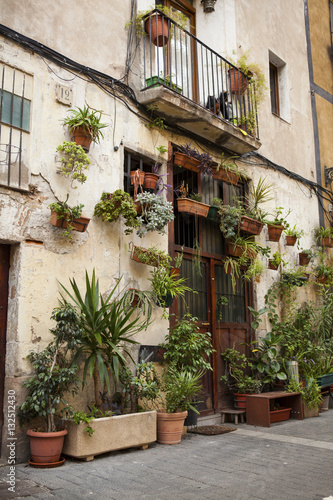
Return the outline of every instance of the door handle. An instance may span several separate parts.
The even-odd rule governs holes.
[[[210,326],[210,323],[208,322],[202,322],[202,326]]]

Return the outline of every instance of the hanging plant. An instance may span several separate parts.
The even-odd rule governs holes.
[[[157,231],[161,234],[165,234],[167,224],[173,220],[174,216],[172,203],[167,201],[162,196],[152,193],[144,192],[137,195],[136,201],[140,204],[142,208],[141,215],[139,216],[140,226],[137,231],[138,236],[141,237],[149,231]]]
[[[76,181],[82,184],[86,181],[87,177],[84,172],[88,167],[91,163],[88,157],[82,147],[78,145],[74,142],[65,142],[57,147],[56,151],[61,153],[61,166],[58,170],[58,173],[71,180],[72,188],[75,181]]]
[[[109,222],[113,222],[118,220],[120,216],[123,216],[125,220],[125,234],[131,234],[133,230],[139,228],[141,224],[140,220],[137,216],[137,212],[135,204],[129,194],[118,188],[113,194],[104,192],[101,197],[101,201],[95,205],[94,214],[96,216],[102,218],[103,221]]]

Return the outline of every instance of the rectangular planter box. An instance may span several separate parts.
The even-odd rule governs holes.
[[[170,80],[166,79],[162,77],[158,78],[158,77],[159,76],[155,75],[151,77],[153,78],[146,78],[146,87],[156,87],[160,85],[165,85],[169,88],[179,93],[182,93],[182,87],[172,82],[170,84]]]
[[[319,416],[319,412],[318,408],[309,408],[307,404],[305,403],[303,403],[303,417],[306,418],[318,417]]]
[[[85,232],[91,219],[86,217],[81,216],[81,217],[72,221],[72,225],[74,229],[75,230],[79,232]],[[51,215],[50,222],[54,227],[58,227],[66,229],[68,226],[68,222],[63,219],[58,219],[58,214],[52,210],[51,211]]]
[[[291,408],[280,408],[282,409],[271,411],[270,412],[270,423],[274,423],[282,421],[289,420],[290,416]]]
[[[329,386],[333,384],[333,373],[329,373],[331,374],[324,375],[318,378],[317,379],[318,383],[320,387]]]
[[[135,447],[141,447],[144,449],[150,444],[156,441],[157,437],[157,416],[156,411],[149,411],[147,412],[137,413],[108,417],[92,420],[90,424],[94,431],[91,438],[85,430],[87,424],[83,423],[76,425],[72,420],[66,420],[65,422],[68,433],[65,439],[63,454],[88,461],[93,460],[94,456],[112,451]]]

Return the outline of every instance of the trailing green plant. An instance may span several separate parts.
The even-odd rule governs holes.
[[[137,216],[137,212],[135,204],[133,200],[129,194],[120,189],[119,189],[112,193],[102,192],[101,201],[96,204],[94,210],[94,216],[100,217],[103,221],[112,222],[117,221],[120,216],[124,217],[126,229],[125,230],[125,234],[131,234],[133,230],[139,228],[141,224],[140,220]]]
[[[305,274],[304,268],[302,266],[294,269],[284,270],[282,274],[281,281],[285,283],[285,285],[293,287],[294,286],[295,286],[299,287],[304,285],[308,280],[308,278]]]
[[[246,281],[250,281],[254,279],[258,282],[265,269],[264,265],[258,257],[255,259],[250,261],[250,263],[243,275],[243,276]]]
[[[278,251],[275,251],[270,259],[270,261],[274,266],[278,267],[280,264],[285,265],[288,263],[288,262],[283,259],[283,255],[285,255],[286,254],[280,255],[282,254]]]
[[[164,359],[168,366],[173,368],[177,371],[186,371],[194,374],[203,371],[212,370],[210,359],[211,354],[215,352],[212,346],[211,332],[200,332],[200,328],[198,322],[198,318],[188,313],[181,318],[176,320],[175,325],[171,328],[165,338],[165,342],[159,345],[164,351]]]
[[[146,322],[141,320],[139,316],[133,315],[134,309],[125,302],[125,297],[119,295],[120,279],[105,299],[99,291],[99,281],[95,276],[95,270],[93,270],[91,281],[86,270],[85,277],[85,291],[83,296],[81,293],[75,279],[70,279],[71,290],[67,290],[60,282],[61,288],[72,301],[78,312],[78,325],[82,331],[74,359],[74,363],[83,355],[85,355],[83,374],[83,383],[85,383],[88,371],[94,382],[95,403],[97,407],[101,406],[99,383],[110,391],[109,374],[118,380],[120,367],[126,364],[125,355],[132,359],[130,347],[138,343],[132,337],[146,328]]]
[[[230,275],[231,277],[232,287],[234,293],[235,291],[238,277],[239,279],[241,275],[241,268],[240,261],[235,259],[235,258],[230,257],[226,257],[223,262],[224,266],[224,269],[225,273]]]
[[[53,432],[57,430],[57,426],[55,420],[60,404],[64,405],[64,413],[70,414],[71,410],[64,399],[64,395],[69,391],[74,395],[78,392],[78,380],[77,373],[78,367],[72,363],[72,354],[78,344],[82,332],[78,324],[78,320],[75,308],[64,302],[60,307],[54,309],[51,318],[56,321],[56,326],[50,332],[55,336],[45,349],[37,352],[31,352],[27,357],[34,369],[34,375],[22,384],[28,391],[26,398],[18,410],[18,414],[21,425],[39,416],[44,418],[46,432]]]
[[[225,364],[225,375],[221,376],[220,380],[226,383],[230,389],[237,393],[243,394],[252,393],[261,393],[262,382],[249,375],[246,373],[252,366],[245,354],[241,354],[237,349],[228,348],[220,354]]]
[[[255,92],[253,96],[251,95],[252,100],[257,108],[258,107],[267,93],[267,84],[265,74],[262,67],[258,64],[253,62],[248,62],[250,51],[249,49],[241,56],[235,60],[233,57],[227,58],[249,78],[249,83],[253,83],[255,88]],[[233,53],[234,57],[236,55],[234,51]]]
[[[219,205],[218,212],[220,220],[219,225],[221,231],[224,237],[228,239],[236,238],[238,235],[238,229],[242,213],[242,209],[238,203],[235,205],[225,205],[221,202]]]
[[[102,111],[92,109],[88,106],[84,105],[84,108],[77,107],[74,109],[70,109],[67,111],[72,113],[72,115],[64,119],[63,124],[67,126],[72,133],[76,128],[81,127],[83,128],[85,134],[94,142],[99,143],[100,139],[104,137],[101,129],[107,127],[107,124],[101,123]]]
[[[68,194],[65,202],[55,202],[50,204],[49,207],[52,210],[57,214],[57,219],[65,222],[67,226],[64,230],[62,234],[65,238],[72,239],[72,231],[74,227],[73,223],[75,219],[79,219],[82,214],[82,210],[85,205],[81,204],[71,207],[67,204],[68,197]]]
[[[160,266],[170,268],[170,264],[172,260],[171,256],[164,251],[159,249],[154,245],[147,248],[141,247],[139,246],[135,246],[135,252],[140,261],[145,264],[149,264],[153,263],[156,268]]]
[[[141,224],[137,230],[138,237],[142,237],[149,231],[157,231],[161,234],[165,234],[167,224],[174,219],[173,207],[172,203],[166,200],[163,196],[152,193],[144,192],[137,195],[136,201],[142,206],[142,213],[138,218]]]
[[[90,422],[95,419],[105,417],[112,416],[112,411],[105,411],[105,412],[93,405],[88,413],[81,411],[77,411],[71,416],[71,420],[77,425],[81,423],[87,424],[84,430],[91,438],[95,430],[91,427]]]
[[[71,186],[76,181],[82,184],[86,181],[87,177],[84,172],[88,167],[91,163],[87,155],[81,146],[73,142],[64,141],[61,145],[58,146],[56,150],[61,153],[61,166],[58,170],[58,173],[62,174],[65,177],[71,179]]]

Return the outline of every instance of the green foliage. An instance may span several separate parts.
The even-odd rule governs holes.
[[[267,85],[266,81],[265,74],[261,66],[256,63],[252,62],[248,62],[250,51],[250,49],[246,52],[234,62],[234,65],[238,67],[249,79],[251,83],[253,83],[255,87],[255,92],[254,103],[256,107],[260,105],[267,92]],[[231,60],[232,63],[232,57]]]
[[[219,205],[218,213],[220,217],[220,221],[219,226],[222,233],[224,237],[228,239],[235,238],[238,234],[238,228],[242,213],[242,210],[239,204],[233,206],[229,205],[225,205],[221,202]]]
[[[68,178],[70,178],[73,186],[73,182],[76,181],[80,182],[82,184],[86,181],[87,177],[83,172],[87,169],[91,162],[81,146],[76,144],[75,142],[68,142],[64,141],[62,144],[57,147],[56,151],[62,153],[61,160],[61,167],[57,172]]]
[[[52,210],[57,214],[57,219],[65,221],[67,223],[67,227],[65,229],[62,234],[63,236],[69,238],[67,239],[72,239],[72,235],[71,232],[74,228],[73,221],[81,217],[84,205],[82,204],[76,205],[78,206],[70,207],[67,203],[68,195],[65,202],[55,202],[50,204],[49,207]]]
[[[161,381],[156,372],[153,362],[148,362],[142,361],[135,366],[135,375],[132,375],[131,370],[127,367],[123,368],[120,373],[120,380],[122,387],[124,406],[126,408],[128,400],[128,396],[135,399],[135,406],[134,410],[138,412],[138,400],[140,404],[140,409],[147,411],[160,406],[161,398]]]
[[[165,267],[170,267],[171,258],[169,254],[162,250],[160,250],[155,246],[151,246],[147,249],[139,246],[135,246],[133,250],[141,263],[152,265],[156,267],[162,266]]]
[[[254,279],[259,282],[260,277],[264,271],[265,268],[263,264],[258,257],[256,259],[252,260],[251,260],[250,264],[247,269],[243,275],[244,279],[248,281],[250,281]]]
[[[287,375],[283,370],[278,359],[278,347],[280,336],[271,332],[268,332],[265,337],[261,338],[257,341],[252,342],[252,344],[257,344],[255,349],[252,349],[252,353],[255,356],[251,358],[251,362],[253,369],[259,373],[259,378],[262,380],[263,384],[271,388],[277,379],[280,380],[287,380]]]
[[[156,22],[155,19],[155,14],[151,12],[155,9],[158,9],[163,15],[168,17],[178,24],[181,29],[187,29],[188,17],[184,15],[181,11],[165,6],[161,4],[157,4],[155,7],[151,7],[147,10],[138,12],[136,18],[131,20],[130,22],[126,23],[125,28],[127,29],[134,25],[136,29],[137,36],[140,37],[145,34],[145,31],[143,21],[149,18],[150,13],[152,17],[152,23]],[[173,36],[175,30],[171,26],[171,36]]]
[[[284,208],[282,207],[277,207],[273,212],[273,214],[268,215],[269,219],[264,219],[266,220],[262,221],[270,225],[277,226],[282,226],[286,227],[290,224],[286,221],[286,217],[289,215],[290,211],[285,215],[283,215],[283,212]]]
[[[194,374],[185,370],[179,372],[170,367],[169,367],[167,372],[164,373],[162,385],[162,389],[165,394],[165,409],[167,413],[174,413],[180,411],[186,411],[190,409],[197,413],[199,413],[193,405],[195,396],[199,393],[202,388],[200,381],[203,375],[202,371],[198,372]]]
[[[75,364],[71,364],[70,352],[75,348],[82,333],[78,325],[78,317],[73,307],[64,302],[61,306],[53,311],[52,317],[57,323],[54,329],[51,330],[54,336],[54,340],[43,350],[38,352],[31,352],[27,357],[34,369],[34,373],[32,377],[22,384],[27,389],[28,393],[18,412],[19,419],[21,424],[27,423],[39,416],[45,418],[46,432],[52,432],[56,431],[55,417],[57,409],[60,404],[67,405],[63,397],[65,393],[71,389],[72,395],[76,394],[78,390],[77,386],[79,381],[77,375],[78,368]]]
[[[117,221],[121,215],[125,220],[125,234],[131,234],[135,228],[139,228],[141,224],[140,220],[137,216],[136,206],[133,200],[129,194],[120,189],[111,194],[104,192],[101,197],[101,201],[95,205],[94,215],[102,218],[103,221],[112,222]]]
[[[200,193],[196,193],[192,192],[189,196],[189,199],[191,199],[198,202],[202,202],[202,194]]]
[[[200,371],[212,370],[210,362],[210,357],[213,352],[211,336],[210,332],[200,332],[200,328],[198,324],[198,318],[186,313],[183,318],[176,320],[175,326],[169,329],[169,333],[165,338],[165,343],[160,344],[161,348],[165,349],[164,358],[168,366],[172,367],[178,371],[187,371],[194,374]]]
[[[259,178],[258,182],[255,186],[254,182],[251,186],[249,194],[246,198],[248,205],[248,209],[245,214],[257,220],[261,221],[265,220],[267,213],[262,211],[261,205],[273,199],[271,195],[273,189],[273,185],[268,183],[266,179]]]
[[[110,391],[109,378],[110,373],[118,380],[120,367],[126,364],[125,355],[131,357],[130,347],[137,342],[131,338],[146,327],[146,323],[137,316],[133,317],[133,308],[125,302],[125,297],[119,297],[119,291],[120,279],[112,289],[105,300],[99,290],[99,281],[95,276],[95,270],[93,270],[91,281],[86,271],[86,289],[83,297],[74,278],[70,280],[72,291],[68,291],[61,283],[62,289],[72,300],[80,314],[79,319],[79,325],[83,332],[74,358],[75,362],[82,354],[86,355],[83,373],[83,382],[85,382],[88,371],[94,382],[96,404],[99,399],[98,378],[102,387],[104,383]]]
[[[157,231],[161,234],[165,234],[167,224],[174,219],[173,207],[172,203],[167,201],[163,196],[148,192],[144,192],[137,195],[136,201],[142,206],[142,213],[138,218],[140,225],[137,231],[138,236],[141,237],[145,235],[149,231]]]
[[[245,171],[239,168],[238,165],[232,160],[234,160],[240,157],[236,156],[230,156],[227,158],[224,153],[222,153],[220,163],[217,165],[216,170],[219,171],[220,169],[234,174],[238,176],[240,180],[241,179],[245,180],[247,179],[247,175]]]
[[[185,292],[193,291],[188,287],[186,285],[186,278],[176,278],[170,274],[170,267],[159,266],[154,268],[151,272],[151,276],[150,280],[152,284],[152,292],[154,299],[159,306],[164,308],[167,307],[168,298],[172,299],[176,297],[184,297]]]
[[[93,110],[88,106],[84,105],[84,108],[77,107],[74,109],[70,109],[67,111],[72,113],[72,115],[64,119],[63,124],[68,126],[71,133],[78,127],[82,127],[86,135],[94,142],[99,143],[101,138],[103,138],[103,132],[100,130],[108,125],[101,123],[102,111],[97,110]]]
[[[299,239],[306,234],[305,233],[304,230],[297,229],[297,225],[296,224],[292,227],[291,228],[289,224],[287,224],[284,230],[284,233],[288,236],[292,236],[297,238],[298,239]]]
[[[261,390],[262,383],[246,373],[251,367],[251,364],[244,354],[241,354],[237,349],[228,348],[220,355],[225,363],[225,375],[221,376],[220,380],[228,384],[229,388],[236,392],[243,394],[250,393],[259,393]]]

